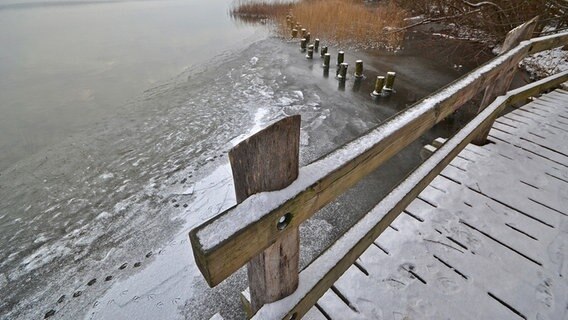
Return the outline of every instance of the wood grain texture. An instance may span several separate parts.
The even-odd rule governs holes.
[[[241,142],[229,152],[237,202],[240,203],[255,193],[283,189],[293,182],[298,176],[299,165],[298,161],[299,157],[300,116],[296,115],[282,119]]]
[[[568,43],[568,33],[538,38],[523,42],[518,46],[473,71],[413,105],[406,111],[413,110],[414,117],[405,117],[404,111],[391,119],[381,126],[380,130],[388,133],[373,141],[372,147],[362,150],[356,147],[367,137],[361,137],[343,147],[348,149],[353,148],[352,158],[345,160],[338,156],[339,151],[334,152],[322,159],[318,160],[315,164],[331,159],[338,159],[331,170],[323,177],[306,176],[306,189],[292,191],[285,202],[272,205],[264,200],[262,207],[253,208],[262,212],[262,217],[252,222],[239,225],[237,230],[228,237],[212,245],[204,246],[197,234],[201,231],[209,229],[215,230],[217,220],[235,218],[236,224],[239,217],[246,213],[242,207],[236,206],[227,210],[217,217],[191,231],[190,237],[196,262],[208,283],[213,287],[244,265],[255,256],[277,241],[282,233],[274,228],[280,217],[287,213],[292,213],[294,217],[289,228],[298,226],[312,215],[415,140],[432,127],[457,109],[480,91],[495,82],[504,68],[510,67],[513,61],[518,61],[528,53],[553,48]]]
[[[293,293],[298,288],[299,272],[299,229],[296,227],[290,229],[275,242],[261,253],[253,258],[247,265],[248,280],[251,297],[250,305],[251,309],[251,314],[255,314],[264,304],[279,300]]]
[[[238,144],[229,153],[237,201],[238,204],[255,193],[281,189],[292,183],[298,177],[299,163],[300,115],[296,115],[282,119]],[[298,285],[299,251],[299,234],[297,226],[284,231],[276,242],[250,260],[247,266],[247,270],[250,292],[250,313],[253,314],[266,303],[278,300],[294,292]]]

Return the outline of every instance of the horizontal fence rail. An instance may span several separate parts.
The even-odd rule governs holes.
[[[419,194],[475,137],[485,127],[496,119],[505,107],[521,102],[548,89],[556,87],[562,83],[568,81],[568,70],[556,75],[511,91],[507,95],[499,97],[478,115],[454,136],[448,140],[407,178],[402,182],[357,223],[342,236],[319,257],[304,269],[299,276],[299,288],[291,295],[278,301],[263,306],[252,319],[300,319],[335,282],[394,220]]]
[[[210,286],[217,285],[279,239],[288,229],[296,228],[316,212],[399,152],[482,90],[490,85],[506,72],[515,68],[519,61],[527,55],[568,44],[568,32],[523,41],[517,46],[401,112],[382,125],[324,157],[300,169],[298,179],[282,190],[261,193],[253,195],[241,203],[191,231],[189,235],[197,265]],[[282,218],[287,218],[286,228],[278,227]],[[477,123],[486,127],[490,121]]]

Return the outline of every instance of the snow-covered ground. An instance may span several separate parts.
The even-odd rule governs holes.
[[[534,78],[542,78],[564,71],[568,70],[568,52],[562,48],[555,48],[555,49],[543,51],[529,56],[520,63],[520,66],[530,74]]]

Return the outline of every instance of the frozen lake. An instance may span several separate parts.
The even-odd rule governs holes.
[[[334,78],[334,67],[326,78],[319,58],[306,61],[297,44],[268,36],[265,27],[240,24],[227,16],[230,1],[179,0],[98,2],[94,1],[37,2],[0,0],[0,40],[4,45],[0,54],[0,291],[0,319],[42,318],[53,310],[55,318],[70,319],[84,318],[105,319],[208,318],[220,309],[228,319],[242,317],[237,294],[247,285],[242,270],[215,289],[209,289],[194,265],[187,234],[191,228],[235,203],[226,153],[248,134],[285,115],[302,114],[301,162],[305,164],[354,139],[418,99],[447,84],[475,66],[475,48],[456,41],[428,38],[413,32],[400,53],[347,51],[346,59],[353,68],[355,59],[364,59],[367,78],[358,84],[352,77],[342,87]],[[305,264],[366,211],[419,161],[418,149],[438,136],[446,136],[460,126],[465,115],[459,114],[451,121],[445,122],[334,203],[328,206],[302,227],[302,264]],[[396,95],[374,101],[369,97],[375,76],[389,71],[397,71]],[[341,48],[329,47],[333,57]]]

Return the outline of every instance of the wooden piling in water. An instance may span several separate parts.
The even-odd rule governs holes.
[[[318,52],[319,48],[320,41],[317,37],[314,42],[314,51],[317,52]]]
[[[309,59],[313,59],[314,47],[314,45],[309,45],[308,48],[306,58]]]
[[[392,92],[393,90],[396,74],[395,72],[387,72],[387,74],[384,88],[382,89],[388,92]]]
[[[331,54],[326,52],[324,55],[324,59],[323,66],[325,69],[329,69],[330,65],[330,62]],[[325,47],[326,49],[328,48],[326,47]],[[323,51],[323,48],[322,49]]]
[[[344,51],[340,51],[338,52],[337,61],[337,66],[340,66],[344,61]]]
[[[305,37],[308,43],[310,42],[311,37],[311,33],[309,32],[307,32]]]
[[[354,76],[359,79],[363,78],[363,61],[361,60],[357,60],[355,66],[355,71]]]
[[[328,47],[326,46],[322,46],[320,54],[321,57],[323,58],[328,51]]]
[[[374,90],[372,93],[372,95],[376,97],[381,96],[385,81],[385,77],[383,76],[377,76],[377,77]]]
[[[340,69],[339,67],[337,78],[340,80],[345,80],[347,76],[348,63],[344,63],[344,62],[340,64]]]
[[[296,38],[297,37],[298,33],[297,29],[292,29],[292,38]]]
[[[302,38],[300,44],[301,51],[304,52],[306,51],[307,43],[306,39],[304,38]]]

